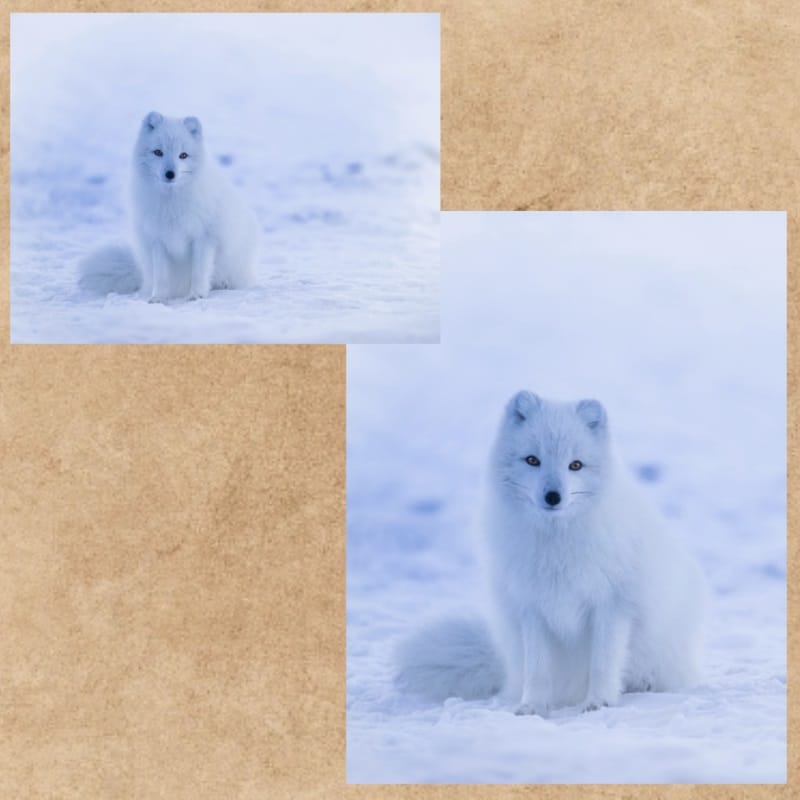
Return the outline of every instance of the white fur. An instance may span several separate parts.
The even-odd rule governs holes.
[[[396,676],[397,684],[408,691],[420,693],[433,700],[442,701],[451,696],[458,696],[467,699],[476,699],[489,696],[499,691],[505,682],[503,664],[493,644],[488,628],[483,621],[452,618],[431,622],[399,645],[396,655],[400,668]]]
[[[79,286],[83,289],[100,294],[124,294],[137,292],[141,285],[141,279],[131,247],[122,245],[109,245],[94,251],[82,259],[79,265]]]
[[[636,486],[624,475],[611,448],[606,412],[596,400],[567,405],[545,401],[528,392],[519,392],[507,405],[491,455],[482,536],[489,591],[489,635],[503,664],[505,697],[521,713],[547,714],[550,709],[577,704],[584,710],[618,704],[622,691],[667,691],[691,686],[699,675],[706,584],[697,564],[643,503]],[[466,648],[462,626],[440,625],[433,634],[420,633],[400,650],[400,674],[423,677],[426,652],[432,652],[437,666],[435,692],[428,691],[422,680],[404,682],[407,687],[431,698],[449,694],[477,696],[497,670],[482,654],[486,647]],[[554,507],[544,498],[553,491],[562,498]],[[457,663],[459,654],[467,653],[471,663]],[[473,685],[465,687],[464,674],[475,676]],[[536,456],[539,465],[527,464],[527,456]],[[568,468],[575,460],[583,464],[577,471]],[[451,687],[445,686],[450,671]]]
[[[222,173],[205,153],[201,123],[196,118],[172,119],[151,111],[143,121],[134,151],[132,181],[133,253],[121,248],[107,248],[84,259],[80,267],[80,286],[101,292],[139,289],[142,296],[150,301],[162,301],[176,297],[197,298],[206,296],[212,288],[245,288],[253,283],[258,239],[258,226],[254,215]]]

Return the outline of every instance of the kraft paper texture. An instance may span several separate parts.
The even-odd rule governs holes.
[[[6,260],[0,326],[0,798],[554,798],[579,795],[600,798],[787,798],[798,793],[798,576],[798,275],[800,158],[800,11],[792,0],[733,2],[726,0],[541,0],[386,0],[294,2],[18,2],[11,11],[442,11],[442,209],[786,209],[789,213],[789,529],[789,782],[787,786],[346,786],[345,779],[345,353],[344,347],[238,346],[9,346],[8,341],[8,79],[0,88],[2,250]],[[2,71],[8,76],[9,12],[3,8]]]

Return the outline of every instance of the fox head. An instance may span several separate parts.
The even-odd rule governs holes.
[[[603,406],[597,400],[583,400],[576,403],[556,403],[544,400],[529,391],[521,391],[512,397],[505,408],[493,453],[492,475],[500,491],[506,496],[523,502],[536,511],[556,518],[590,508],[599,498],[611,470],[607,416]]]
[[[201,123],[196,117],[188,117],[181,119],[166,118],[157,112],[150,112],[143,120],[136,146],[134,161],[137,169],[141,176],[160,184],[167,190],[184,185],[202,167],[204,153]]]

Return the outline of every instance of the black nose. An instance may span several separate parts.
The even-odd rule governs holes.
[[[173,180],[175,176],[175,173],[170,170],[165,172],[165,177],[169,180]]]
[[[545,494],[545,502],[551,506],[555,506],[559,504],[561,500],[560,494],[555,491],[550,491]]]

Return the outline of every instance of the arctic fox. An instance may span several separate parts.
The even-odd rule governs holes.
[[[148,301],[162,301],[175,297],[199,298],[207,296],[211,288],[245,288],[253,282],[258,233],[256,218],[205,152],[201,124],[197,118],[171,119],[151,111],[143,120],[134,151],[132,178],[134,248],[110,247],[94,253],[81,263],[80,286],[97,291],[138,291]]]
[[[706,583],[698,565],[648,510],[613,455],[606,412],[596,399],[567,404],[547,401],[522,390],[507,404],[490,458],[485,509],[481,529],[489,602],[487,620],[444,620],[422,629],[398,647],[398,682],[402,687],[437,701],[453,695],[472,700],[498,693],[520,713],[545,715],[554,708],[577,705],[584,711],[617,704],[623,691],[668,691],[690,686],[698,677],[706,594]]]

